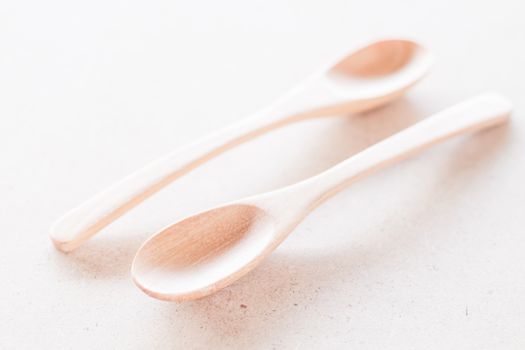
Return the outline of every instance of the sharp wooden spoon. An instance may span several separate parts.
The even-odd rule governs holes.
[[[74,209],[58,220],[51,229],[50,235],[57,249],[64,251],[72,251],[99,231],[167,185],[207,161],[227,150],[269,131],[295,121],[331,115],[337,115],[364,111],[387,103],[400,96],[426,73],[432,62],[430,54],[417,43],[407,40],[381,40],[360,48],[314,76],[268,109],[247,120],[176,151],[141,169]]]
[[[149,295],[162,300],[181,301],[199,298],[215,292],[233,282],[251,270],[276,248],[304,217],[329,197],[366,175],[450,137],[495,125],[506,121],[511,110],[511,104],[504,98],[495,94],[485,94],[456,105],[420,122],[409,128],[392,136],[320,174],[297,184],[275,191],[240,200],[190,217],[168,227],[146,241],[135,256],[131,273],[136,284]]]

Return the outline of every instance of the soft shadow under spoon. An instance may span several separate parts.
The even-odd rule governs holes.
[[[146,241],[135,256],[131,272],[135,283],[148,295],[164,300],[181,301],[203,297],[229,285],[252,269],[276,248],[306,215],[329,197],[366,175],[385,166],[405,158],[434,144],[454,136],[495,125],[506,121],[511,110],[511,104],[504,98],[496,94],[485,94],[456,105],[422,121],[409,128],[394,135],[316,176],[291,186],[275,191],[240,200],[190,217],[166,228]]]
[[[417,43],[407,40],[394,39],[376,41],[360,48],[314,76],[292,91],[271,107],[255,116],[224,130],[219,131],[188,146],[178,150],[139,170],[69,212],[55,223],[51,229],[50,236],[56,248],[62,251],[72,251],[95,234],[127,212],[178,178],[225,151],[267,132],[290,123],[311,118],[360,112],[381,106],[399,97],[425,74],[429,68],[432,60],[430,54]]]

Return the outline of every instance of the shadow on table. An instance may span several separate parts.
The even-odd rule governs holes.
[[[140,231],[122,233],[127,237],[106,237],[99,239],[95,238],[84,246],[73,252],[65,254],[57,251],[53,252],[54,259],[60,270],[72,278],[77,279],[85,279],[89,280],[94,279],[101,280],[106,279],[121,278],[129,275],[132,260],[135,253],[140,246],[149,235]]]

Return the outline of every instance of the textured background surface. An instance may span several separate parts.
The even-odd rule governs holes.
[[[2,241],[0,257],[0,348],[98,349],[233,348],[402,348],[523,349],[525,345],[525,121],[523,95],[525,90],[524,1],[289,1],[148,1],[3,1],[0,8],[0,226]],[[236,284],[205,300],[174,305],[150,299],[133,286],[128,273],[133,253],[147,236],[170,222],[223,201],[280,187],[318,173],[370,144],[438,110],[487,89],[500,90],[513,100],[516,108],[511,126],[450,142],[365,180],[330,200],[307,219],[264,264]],[[319,67],[366,38],[385,35],[408,35],[423,40],[436,54],[436,66],[426,80],[401,101],[379,111],[360,116],[336,117],[292,126],[226,154],[191,174],[111,227],[72,255],[55,252],[46,234],[54,219],[100,190],[167,151],[239,119],[269,103]]]

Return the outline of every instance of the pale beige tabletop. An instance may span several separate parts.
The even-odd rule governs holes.
[[[7,1],[0,5],[0,226],[3,250],[0,254],[0,349],[291,349],[525,349],[525,61],[525,3],[521,1],[198,1],[78,1]],[[273,255],[247,277],[211,297],[182,305],[150,299],[134,286],[128,274],[132,257],[143,240],[170,222],[224,201],[285,186],[320,172],[369,145],[441,109],[486,90],[496,90],[510,97],[516,108],[509,126],[455,140],[366,179],[333,198],[308,217]],[[383,109],[360,116],[339,116],[290,126],[223,155],[184,178],[68,256],[55,251],[47,237],[48,228],[58,216],[110,184],[166,152],[259,110],[323,65],[364,40],[384,35],[418,38],[437,54],[433,72],[402,100]]]

